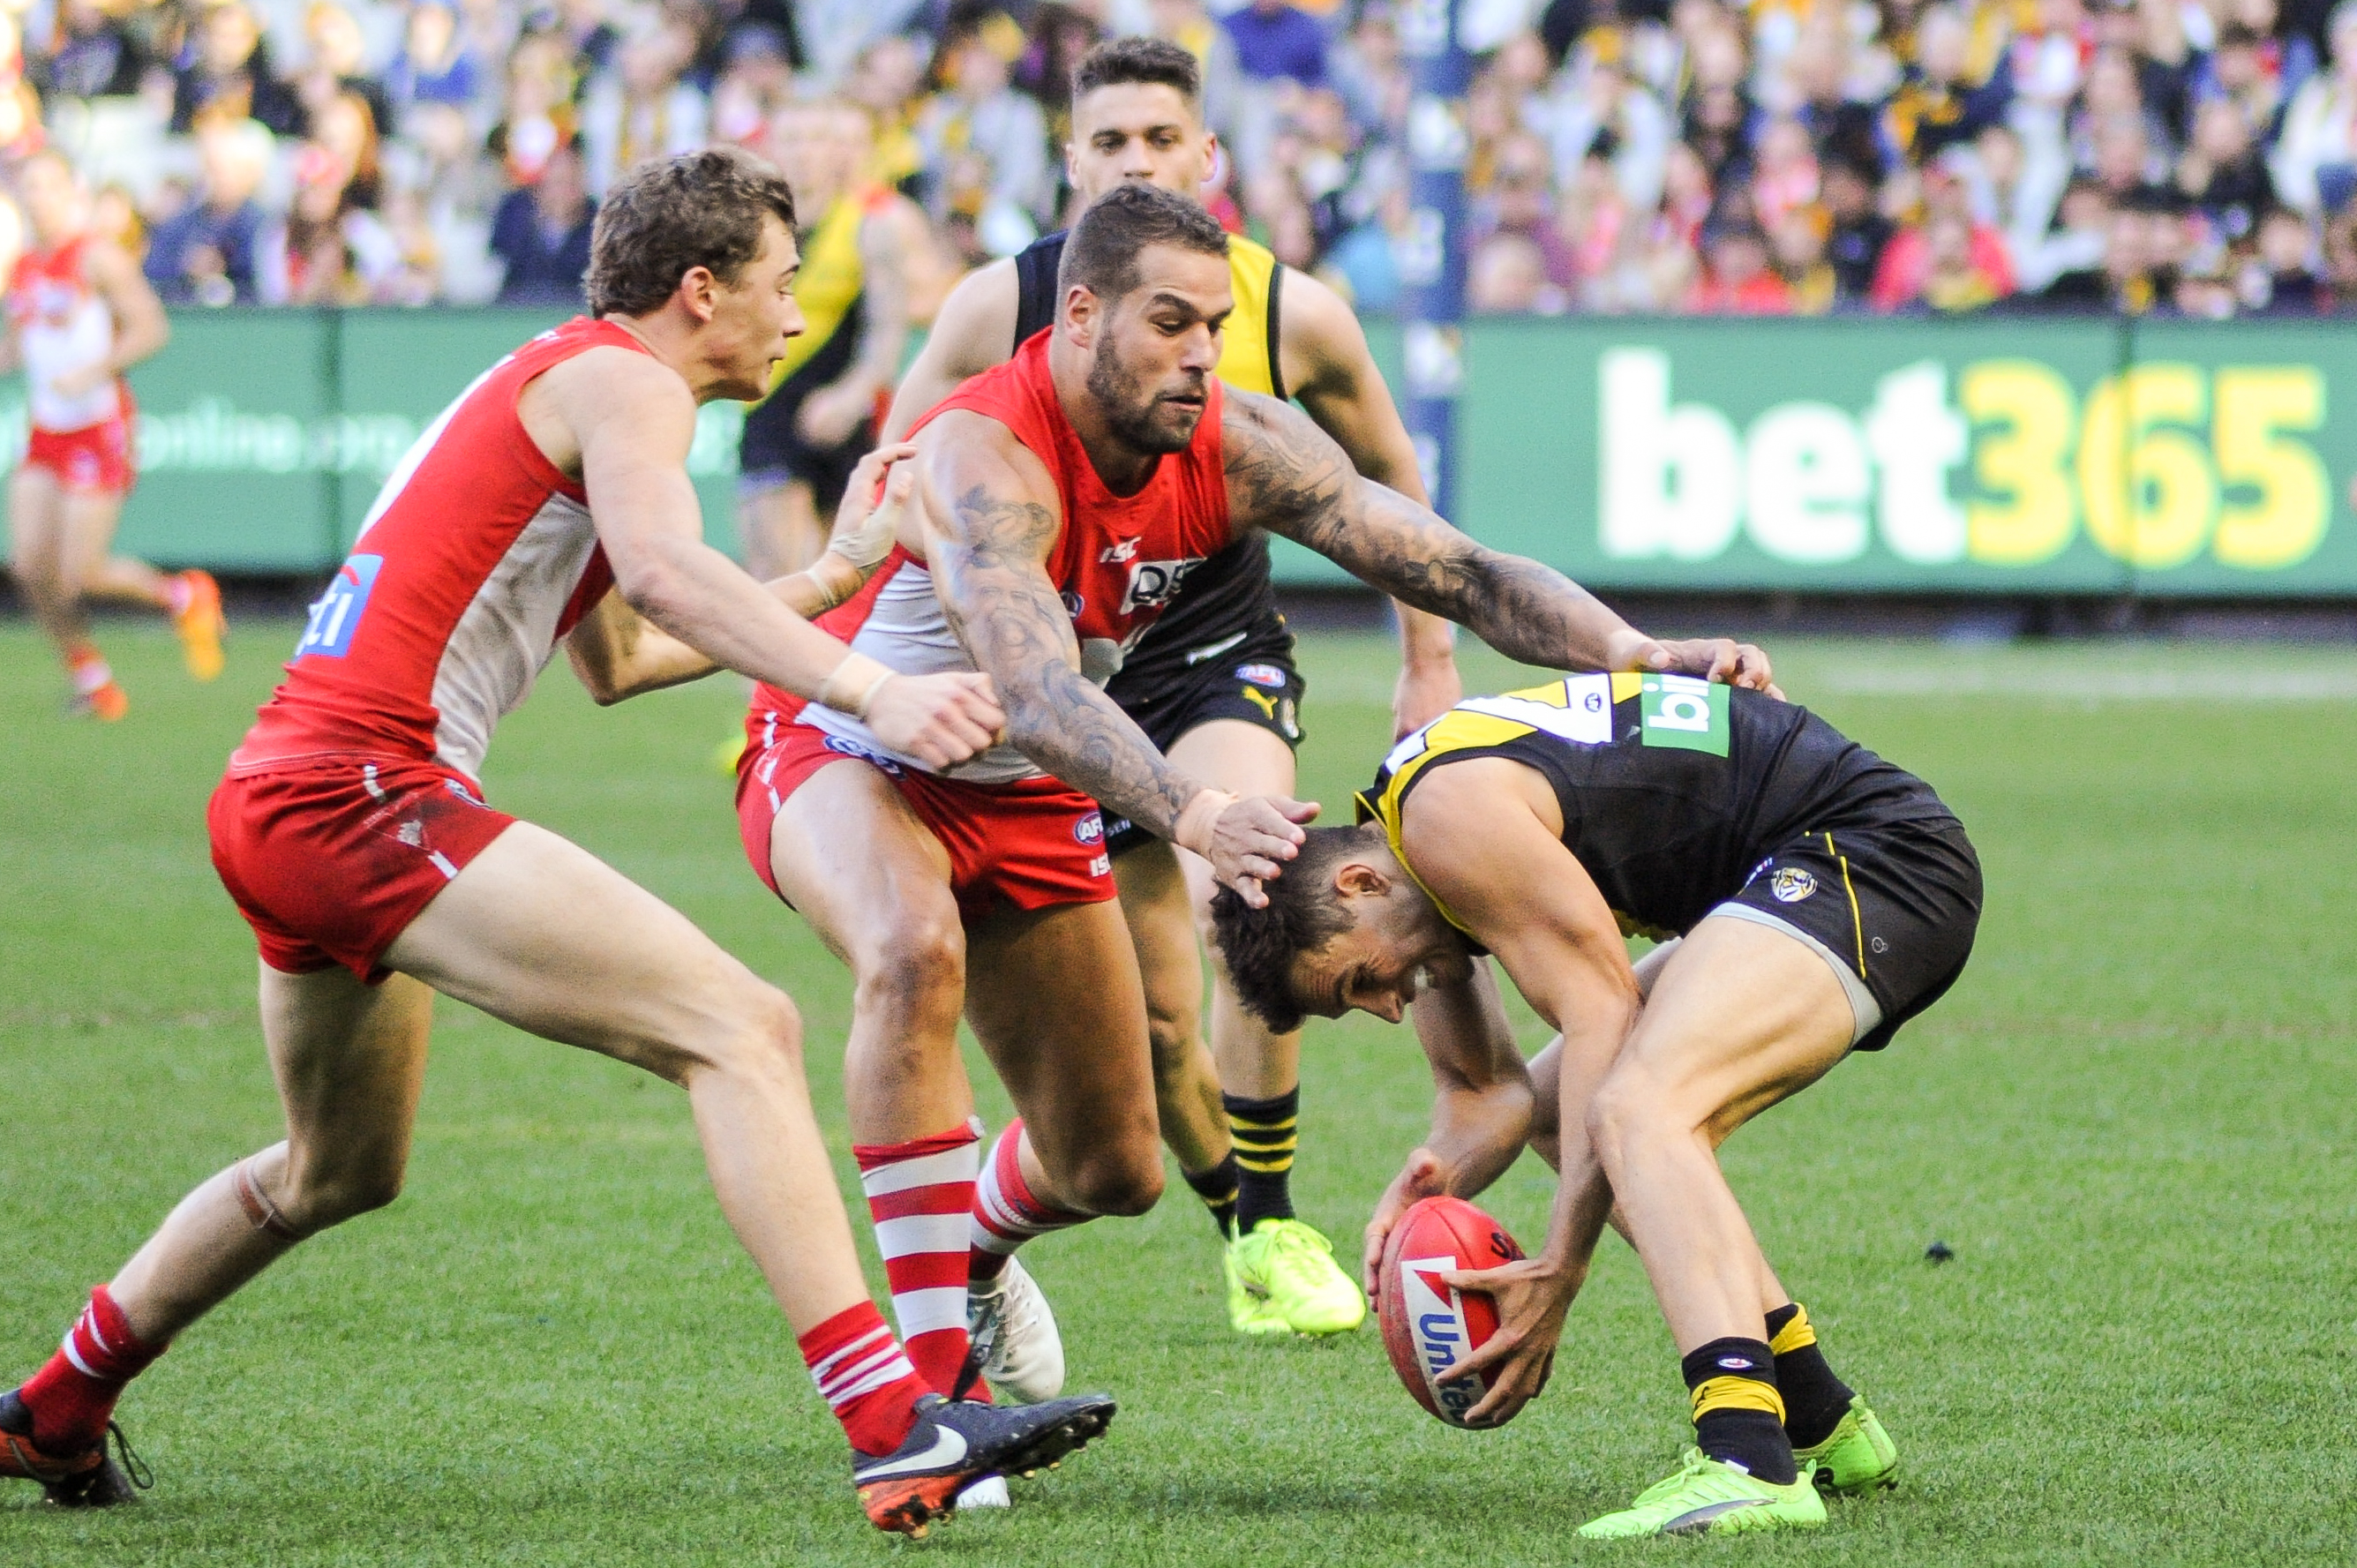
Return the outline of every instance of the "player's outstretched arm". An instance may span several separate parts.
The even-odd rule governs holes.
[[[928,427],[919,460],[919,507],[928,563],[947,618],[974,663],[993,677],[1006,710],[1006,738],[1040,767],[1157,834],[1205,856],[1218,878],[1255,906],[1266,902],[1259,885],[1294,856],[1303,836],[1296,822],[1312,819],[1316,809],[1290,801],[1240,800],[1174,768],[1109,697],[1083,676],[1072,622],[1044,565],[1061,526],[1046,471],[994,421],[955,411]]]
[[[1403,827],[1402,850],[1421,881],[1491,949],[1533,1008],[1564,1035],[1557,1075],[1560,1176],[1545,1243],[1533,1257],[1501,1268],[1449,1276],[1450,1283],[1498,1296],[1501,1330],[1460,1366],[1495,1370],[1491,1392],[1468,1414],[1471,1424],[1491,1424],[1510,1418],[1543,1387],[1566,1313],[1582,1285],[1613,1200],[1602,1163],[1587,1134],[1587,1108],[1596,1087],[1617,1058],[1639,1011],[1639,991],[1616,920],[1594,882],[1561,842],[1563,824],[1551,789],[1534,769],[1504,759],[1482,759],[1433,771],[1411,798]]]
[[[1286,362],[1286,388],[1320,428],[1335,439],[1358,474],[1430,509],[1413,445],[1353,311],[1332,289],[1314,277],[1287,268],[1283,286],[1282,350]],[[1454,660],[1454,627],[1446,620],[1396,601],[1403,666],[1394,693],[1394,738],[1433,720],[1461,699],[1464,688]]]
[[[767,582],[766,588],[797,616],[812,620],[857,592],[890,552],[914,483],[914,469],[905,462],[914,447],[895,444],[864,455],[847,484],[827,548],[809,569]],[[704,654],[652,625],[615,591],[608,594],[567,636],[567,657],[584,686],[600,705],[698,679],[720,668]]]
[[[961,279],[942,304],[917,359],[903,376],[888,413],[883,433],[887,441],[902,440],[915,423],[954,392],[964,381],[1011,358],[1019,309],[1019,285],[1013,261],[1000,259]]]
[[[562,362],[528,386],[518,405],[529,433],[560,468],[577,466],[618,588],[633,610],[715,663],[866,719],[888,746],[937,767],[954,765],[986,748],[1004,719],[985,677],[969,674],[902,677],[856,653],[812,626],[703,539],[700,509],[683,467],[694,428],[694,403],[678,376],[647,355],[598,348]]]
[[[1663,643],[1641,633],[1561,574],[1536,562],[1488,549],[1405,497],[1358,476],[1338,446],[1304,414],[1272,399],[1232,391],[1226,395],[1222,434],[1231,510],[1238,527],[1260,526],[1297,541],[1403,601],[1467,627],[1501,652],[1523,662],[1564,670],[1649,670],[1684,673],[1766,689],[1771,681],[1768,660],[1759,649],[1721,639]]]
[[[1409,1010],[1434,1078],[1436,1095],[1430,1131],[1380,1199],[1364,1234],[1364,1279],[1371,1296],[1378,1291],[1377,1276],[1384,1243],[1402,1213],[1421,1197],[1443,1194],[1469,1198],[1485,1190],[1513,1164],[1526,1144],[1534,1109],[1533,1086],[1485,961],[1475,958],[1462,975],[1435,980]]]

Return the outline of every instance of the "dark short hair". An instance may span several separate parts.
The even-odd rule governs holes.
[[[1195,201],[1157,187],[1124,181],[1090,205],[1073,226],[1065,245],[1058,276],[1059,301],[1074,286],[1084,286],[1106,303],[1118,301],[1139,285],[1139,256],[1147,246],[1162,244],[1222,259],[1228,254],[1228,236],[1218,221]]]
[[[769,163],[739,148],[721,146],[638,166],[613,188],[597,211],[593,231],[591,262],[584,285],[593,316],[650,314],[673,296],[685,273],[701,265],[723,283],[733,285],[760,252],[766,217],[776,216],[791,233],[797,221],[791,191],[783,175]]]
[[[1286,1035],[1302,1027],[1303,1015],[1292,989],[1293,966],[1299,954],[1317,951],[1352,926],[1352,917],[1332,885],[1331,868],[1339,860],[1367,846],[1367,829],[1337,827],[1309,829],[1297,853],[1280,875],[1262,885],[1269,901],[1264,908],[1252,908],[1232,889],[1222,886],[1212,899],[1213,937],[1241,1003],[1275,1033]]]
[[[1174,88],[1191,108],[1200,108],[1202,72],[1194,54],[1174,42],[1145,37],[1127,37],[1103,41],[1089,51],[1073,70],[1072,97],[1076,99],[1100,88],[1125,84],[1158,84]]]

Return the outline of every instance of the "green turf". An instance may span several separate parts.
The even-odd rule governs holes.
[[[1018,1495],[1012,1517],[962,1519],[913,1550],[870,1534],[849,1498],[839,1435],[706,1192],[684,1102],[664,1086],[444,1007],[408,1193],[393,1208],[312,1243],[197,1329],[133,1392],[123,1413],[160,1481],[139,1509],[89,1518],[37,1511],[30,1487],[0,1485],[0,1563],[881,1563],[897,1551],[969,1563],[1538,1563],[1695,1553],[1781,1563],[2346,1562],[2352,1554],[2351,1173],[2357,1047],[2357,661],[2349,651],[2132,647],[2001,650],[1811,641],[1777,650],[1791,693],[1942,788],[1982,846],[1990,895],[1978,957],[1953,994],[1884,1058],[1857,1060],[1734,1142],[1727,1160],[1770,1252],[1811,1308],[1835,1364],[1873,1398],[1906,1454],[1897,1494],[1839,1507],[1821,1537],[1628,1548],[1582,1544],[1570,1532],[1667,1468],[1684,1437],[1674,1362],[1631,1255],[1609,1240],[1544,1400],[1501,1434],[1459,1434],[1426,1418],[1394,1382],[1372,1328],[1338,1344],[1246,1344],[1224,1330],[1211,1230],[1181,1187],[1147,1219],[1101,1223],[1027,1253],[1058,1304],[1076,1385],[1117,1391],[1125,1410],[1108,1442]],[[219,686],[189,687],[160,630],[108,628],[135,709],[113,729],[61,718],[49,661],[21,625],[0,631],[0,1377],[30,1370],[80,1304],[188,1186],[276,1134],[251,1009],[253,949],[205,859],[204,797],[295,629],[244,626]],[[833,1062],[849,1004],[844,975],[742,865],[725,783],[704,768],[736,705],[721,682],[597,713],[561,673],[500,736],[488,781],[500,804],[574,835],[683,908],[802,1003],[831,1141],[845,1146]],[[1305,1212],[1345,1241],[1422,1126],[1428,1095],[1409,1035],[1361,1019],[1309,1034],[1298,1187]],[[1366,778],[1386,736],[1387,661],[1376,639],[1313,639],[1307,785],[1332,808]],[[1488,1200],[1527,1241],[1543,1230],[1547,1173],[1526,1159]],[[1468,654],[1478,685],[1505,684],[1503,665]]]

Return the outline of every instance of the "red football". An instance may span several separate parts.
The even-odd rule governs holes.
[[[1497,1221],[1469,1201],[1445,1196],[1423,1198],[1409,1208],[1388,1236],[1378,1280],[1377,1311],[1390,1360],[1403,1383],[1427,1412],[1450,1425],[1464,1427],[1464,1415],[1484,1394],[1491,1380],[1480,1374],[1439,1382],[1433,1374],[1462,1359],[1495,1332],[1498,1319],[1492,1297],[1479,1292],[1460,1293],[1438,1280],[1436,1271],[1488,1269],[1523,1257],[1523,1251]]]

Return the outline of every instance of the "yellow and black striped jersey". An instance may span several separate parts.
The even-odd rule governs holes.
[[[1378,821],[1398,854],[1406,800],[1432,768],[1472,757],[1504,757],[1531,767],[1549,780],[1564,817],[1563,842],[1588,873],[1629,934],[1680,935],[1741,887],[1760,862],[1799,834],[1913,820],[1953,819],[1927,785],[1845,737],[1807,709],[1757,693],[1680,676],[1625,673],[1571,675],[1532,689],[1468,700],[1398,743],[1357,802],[1359,822]]]

